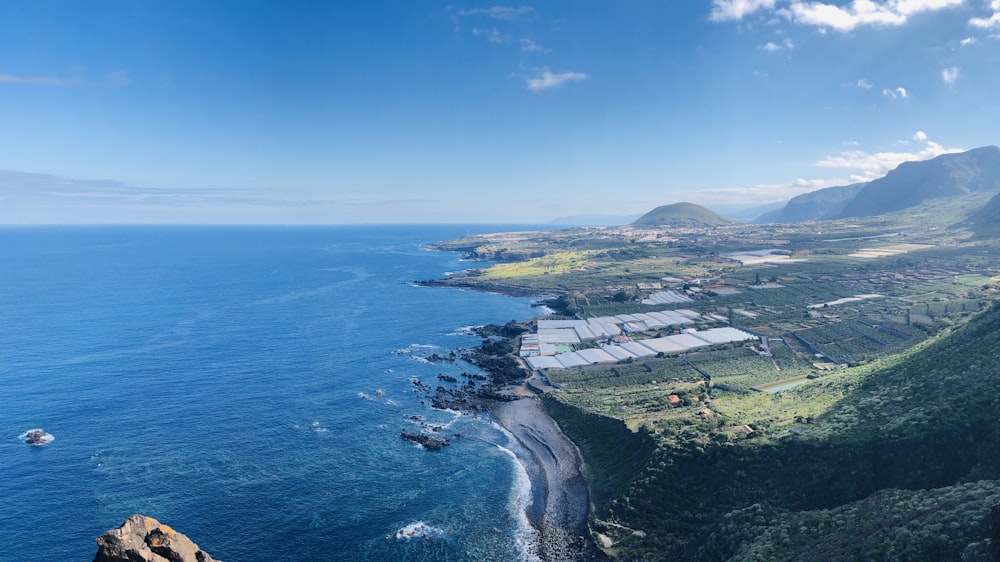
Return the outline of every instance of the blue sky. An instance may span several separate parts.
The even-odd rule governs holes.
[[[880,176],[900,162],[1000,142],[1000,0],[627,0],[519,3],[400,1],[337,2],[8,0],[0,9],[0,223],[193,223],[538,222],[576,214],[634,215],[666,202],[691,201],[715,208],[769,203],[811,190]]]

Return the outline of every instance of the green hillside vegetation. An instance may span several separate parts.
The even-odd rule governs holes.
[[[705,409],[711,413],[657,428],[658,449],[626,494],[616,497],[594,527],[617,540],[619,555],[652,560],[807,559],[821,551],[824,559],[852,559],[861,551],[866,559],[883,558],[875,553],[895,553],[897,559],[957,559],[971,543],[989,538],[987,515],[1000,504],[1000,431],[995,418],[1000,406],[1000,358],[994,353],[1000,344],[1000,305],[995,305],[973,320],[901,355],[828,376],[779,395],[719,396]],[[755,432],[736,440],[727,428],[750,425]],[[837,554],[823,550],[839,544],[844,549]],[[899,497],[900,501],[885,505],[884,500]],[[848,538],[867,537],[863,543]]]
[[[640,227],[676,226],[685,226],[698,227],[726,225],[732,222],[704,207],[695,204],[682,202],[658,207],[647,213],[636,220],[632,225]]]
[[[994,238],[1000,235],[1000,193],[992,198],[989,202],[978,211],[972,214],[967,224],[972,227],[978,237],[983,238]]]

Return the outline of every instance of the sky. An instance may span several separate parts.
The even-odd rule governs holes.
[[[815,189],[877,178],[903,162],[1000,142],[1000,0],[588,0],[509,3],[416,0],[318,1],[5,0],[0,12],[0,224],[131,223],[278,224],[409,223],[542,223],[558,217],[589,214],[628,215],[686,200],[718,210],[769,204]]]

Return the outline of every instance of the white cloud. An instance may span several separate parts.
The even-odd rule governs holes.
[[[959,68],[957,67],[944,68],[941,75],[943,80],[945,84],[950,85],[954,85],[958,78],[959,74]]]
[[[857,149],[848,150],[822,159],[814,164],[819,168],[843,170],[847,173],[838,177],[817,179],[796,179],[785,183],[759,184],[745,187],[713,189],[680,193],[689,200],[697,200],[707,205],[716,204],[756,204],[761,205],[786,200],[802,194],[829,187],[872,181],[881,177],[904,162],[927,160],[948,153],[960,152],[964,149],[946,148],[928,139],[924,131],[917,131],[910,140],[900,141],[904,144],[912,144],[914,140],[922,144],[919,150],[906,152],[886,152],[870,153]],[[853,147],[859,146],[856,141],[849,141],[843,144]]]
[[[748,204],[762,205],[787,200],[802,194],[829,187],[844,185],[858,182],[843,178],[821,179],[803,179],[799,178],[785,183],[767,184],[758,184],[746,187],[712,189],[679,193],[685,200],[696,200],[703,205]]]
[[[974,44],[978,41],[973,37],[967,37],[969,38],[962,39],[960,42],[960,46],[964,47],[973,44]]]
[[[869,181],[879,178],[903,162],[927,160],[948,153],[962,152],[960,148],[946,148],[935,142],[928,139],[924,131],[919,131],[912,136],[913,140],[923,143],[923,147],[915,152],[882,152],[870,154],[860,150],[852,150],[822,159],[816,165],[823,168],[852,169],[858,172],[850,176],[860,181]]]
[[[841,5],[823,2],[790,0],[788,7],[775,8],[776,0],[713,0],[712,11],[709,19],[713,21],[739,20],[759,10],[769,10],[796,23],[844,32],[848,32],[862,26],[898,26],[906,23],[911,16],[923,12],[940,10],[961,5],[965,0],[852,0],[849,4]],[[988,25],[1000,25],[1000,15],[994,14],[995,21]],[[980,24],[971,22],[974,26]]]
[[[884,88],[882,92],[884,96],[888,97],[892,99],[898,99],[900,98],[905,99],[909,97],[909,94],[905,88],[901,87],[898,87],[894,89]]]
[[[475,16],[483,16],[495,19],[511,21],[533,12],[534,8],[526,6],[513,7],[509,6],[495,6],[487,8],[478,8],[458,11],[457,14],[464,17]]]
[[[712,10],[709,19],[713,21],[739,20],[749,14],[757,11],[763,8],[772,10],[775,6],[775,0],[712,0]]]
[[[992,29],[1000,27],[1000,0],[993,0],[990,5],[990,7],[993,13],[989,18],[974,18],[970,19],[969,24],[975,27],[986,29]]]
[[[529,38],[522,38],[520,41],[522,51],[527,52],[550,53],[552,49],[548,49],[536,43],[533,39]]]
[[[760,46],[759,49],[770,52],[773,52],[787,49],[788,50],[792,50],[795,46],[791,40],[786,38],[780,45],[773,42],[769,42],[765,44]]]
[[[844,83],[840,85],[846,88],[851,87],[863,89],[870,89],[873,87],[873,83],[866,79],[860,79],[855,82]]]
[[[77,85],[82,83],[82,80],[76,77],[64,78],[59,77],[39,76],[13,75],[0,73],[0,84],[33,85],[58,86]]]
[[[479,37],[484,37],[492,43],[501,44],[510,40],[510,37],[502,33],[495,28],[483,29],[485,28],[472,28],[472,35]]]
[[[586,74],[578,72],[571,72],[553,73],[547,67],[536,71],[535,75],[526,79],[526,84],[528,89],[536,92],[550,89],[558,87],[568,82],[587,80],[590,77]]]

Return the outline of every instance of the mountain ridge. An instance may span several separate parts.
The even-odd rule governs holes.
[[[960,195],[980,191],[1000,191],[1000,148],[993,146],[985,146],[960,153],[944,154],[929,160],[903,163],[883,177],[866,184],[843,210],[837,218],[872,216],[908,208],[932,198]]]
[[[873,216],[909,208],[934,198],[958,196],[976,192],[1000,191],[1000,148],[991,145],[956,153],[943,154],[928,160],[904,162],[880,178],[871,181],[816,190],[794,197],[778,214],[765,214],[755,219],[756,223],[785,223]]]

